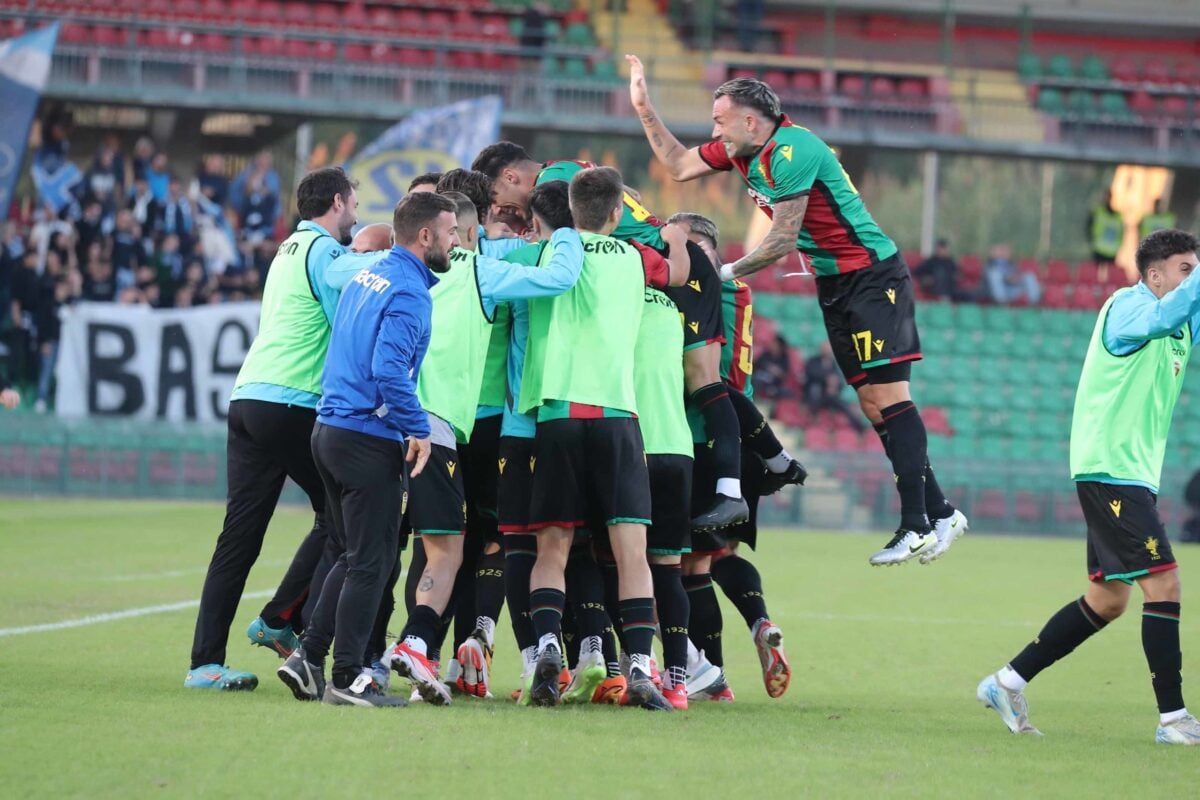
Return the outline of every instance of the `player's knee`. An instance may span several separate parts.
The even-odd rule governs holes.
[[[650,565],[662,565],[675,566],[681,564],[681,556],[677,554],[675,555],[657,554],[651,553],[646,556]]]
[[[1149,579],[1144,580],[1141,585],[1146,602],[1181,602],[1181,584],[1177,568],[1152,575]]]
[[[1129,593],[1119,594],[1108,592],[1101,593],[1090,592],[1086,599],[1088,606],[1104,620],[1111,622],[1122,616],[1128,606]]]

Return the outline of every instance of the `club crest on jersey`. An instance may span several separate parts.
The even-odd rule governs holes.
[[[456,467],[456,462],[452,461],[447,461],[447,469],[450,476],[453,477]]]
[[[498,469],[500,474],[503,475],[507,460],[506,458],[499,458],[498,461]]]
[[[1119,518],[1121,513],[1122,504],[1122,500],[1114,500],[1109,502],[1110,509],[1111,509],[1115,517]],[[1149,545],[1147,542],[1147,548]]]
[[[892,305],[895,305],[896,292],[894,288],[889,288],[884,291],[889,300]]]
[[[1159,545],[1159,541],[1154,537],[1148,537],[1145,542],[1145,547],[1149,553],[1151,560],[1157,561],[1162,559],[1158,551]]]
[[[688,286],[697,292],[702,292],[701,285],[699,280],[689,280],[687,283]]]

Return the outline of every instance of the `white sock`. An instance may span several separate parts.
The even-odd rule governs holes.
[[[537,659],[537,646],[533,646],[524,649],[521,652],[523,662],[524,672],[531,671]]]
[[[631,677],[634,670],[640,670],[647,679],[651,676],[650,654],[632,654],[630,661],[630,673]]]
[[[998,682],[1005,688],[1011,691],[1023,691],[1029,682],[1023,678],[1014,670],[1007,665],[998,672]]]
[[[1188,713],[1186,708],[1182,708],[1175,711],[1160,714],[1160,725],[1166,725],[1185,717]]]
[[[603,648],[601,636],[587,636],[581,641],[579,651],[581,660],[589,654],[594,653],[602,653]]]
[[[409,647],[422,655],[427,655],[427,645],[425,641],[419,637],[410,635],[405,638],[404,643]]]
[[[733,478],[718,478],[716,485],[716,493],[733,498],[742,498],[742,493],[740,480]]]
[[[701,662],[702,654],[690,639],[687,640],[687,670],[689,674],[694,674]]]
[[[764,460],[769,471],[777,474],[785,472],[793,459],[791,455],[786,449],[782,449],[780,453]]]
[[[480,629],[485,635],[486,644],[490,648],[494,647],[494,641],[495,621],[490,618],[483,616],[478,616],[476,622],[476,628]]]
[[[545,651],[549,648],[553,648],[556,652],[559,651],[559,644],[557,635],[553,633],[549,633],[542,636],[539,640],[537,647],[537,651],[539,654]]]

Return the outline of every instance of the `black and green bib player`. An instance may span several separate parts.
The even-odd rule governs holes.
[[[1155,741],[1165,744],[1200,745],[1200,722],[1187,712],[1181,691],[1180,588],[1177,565],[1156,504],[1170,425],[1193,347],[1200,338],[1200,244],[1193,235],[1177,230],[1160,230],[1143,239],[1136,254],[1140,283],[1117,291],[1102,307],[1090,340],[1078,385],[1071,428],[1070,467],[1087,526],[1088,591],[1055,613],[1032,642],[998,672],[985,678],[978,687],[977,698],[997,712],[1013,733],[1041,733],[1029,722],[1024,687],[1038,675],[1125,612],[1135,582],[1144,596],[1141,637],[1160,716]]]

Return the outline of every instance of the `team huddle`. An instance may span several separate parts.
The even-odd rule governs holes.
[[[734,263],[721,264],[715,224],[686,210],[660,222],[614,169],[573,160],[539,161],[511,141],[487,146],[468,168],[417,177],[388,224],[368,224],[342,249],[358,219],[354,185],[339,168],[319,170],[303,178],[296,197],[302,223],[281,246],[268,274],[260,329],[236,381],[229,412],[229,497],[225,524],[206,580],[186,686],[253,690],[257,676],[224,666],[229,626],[286,476],[307,491],[316,519],[276,592],[246,633],[285,659],[277,674],[297,699],[356,706],[449,705],[453,693],[483,699],[501,691],[490,675],[501,609],[506,603],[523,675],[511,697],[524,706],[606,702],[669,711],[702,700],[733,701],[723,669],[722,620],[714,586],[721,587],[746,622],[770,697],[782,697],[792,679],[781,630],[768,616],[761,577],[740,546],[756,548],[758,499],[805,482],[806,470],[782,445],[752,401],[753,309],[749,287],[739,280],[798,249],[816,273],[819,303],[837,363],[882,440],[895,475],[902,516],[894,537],[868,561],[881,566],[937,560],[967,530],[967,518],[943,496],[926,453],[926,431],[908,390],[911,365],[921,357],[910,276],[894,242],[878,228],[832,150],[781,112],[778,96],[760,80],[734,79],[715,91],[713,141],[687,150],[664,126],[651,105],[640,62],[630,56],[632,101],[656,156],[676,181],[736,169],[773,226],[761,245]],[[1028,725],[1020,688],[979,692],[1015,732]],[[406,617],[396,642],[387,639],[401,573]],[[389,692],[391,671],[408,680],[409,692]]]

